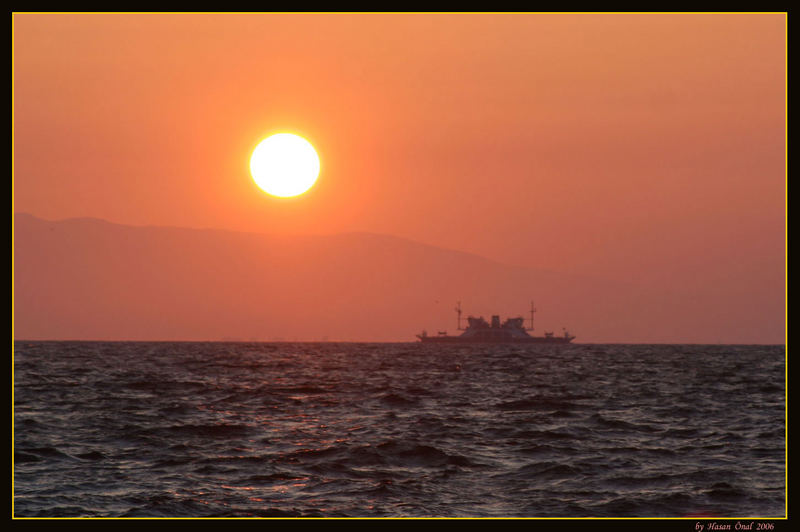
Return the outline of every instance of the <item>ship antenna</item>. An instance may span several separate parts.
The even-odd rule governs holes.
[[[462,330],[460,323],[462,310],[461,309],[461,303],[462,302],[458,301],[455,310],[457,313],[458,318],[457,325],[457,330]]]
[[[536,311],[533,300],[531,302],[530,317],[531,321],[531,325],[529,330],[533,331],[534,329],[534,314]]]

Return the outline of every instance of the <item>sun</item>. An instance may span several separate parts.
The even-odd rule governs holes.
[[[318,178],[320,167],[319,158],[313,146],[306,140],[300,136],[288,133],[279,133],[268,137],[259,143],[252,153],[250,164],[251,175],[258,186],[268,194],[279,197],[291,197],[304,193],[312,187]]]

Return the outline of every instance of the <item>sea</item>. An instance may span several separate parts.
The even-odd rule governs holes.
[[[416,343],[83,342],[15,341],[13,355],[13,517],[191,518],[626,518],[779,519],[786,516],[786,351],[783,345],[440,345]]]

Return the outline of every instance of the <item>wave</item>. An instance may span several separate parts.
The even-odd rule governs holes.
[[[688,514],[781,516],[785,509],[785,391],[782,386],[786,350],[739,347],[712,350],[699,346],[573,346],[564,350],[512,349],[483,346],[418,346],[414,344],[334,344],[27,342],[15,345],[14,516],[243,517],[461,517],[682,516]]]

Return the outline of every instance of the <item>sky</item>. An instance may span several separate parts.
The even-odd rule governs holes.
[[[14,209],[50,220],[90,216],[123,224],[213,228],[278,235],[365,232],[392,235],[435,246],[468,252],[513,265],[634,283],[684,300],[687,313],[697,297],[723,312],[763,310],[784,331],[786,270],[786,13],[740,14],[35,14],[13,14]],[[317,183],[308,193],[286,200],[261,192],[249,176],[249,155],[261,139],[279,130],[301,134],[318,149],[322,169]]]

